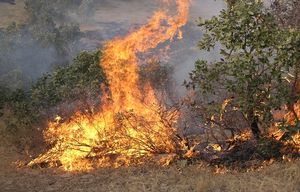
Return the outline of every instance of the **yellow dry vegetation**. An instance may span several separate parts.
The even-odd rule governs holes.
[[[74,192],[78,191],[99,192],[120,192],[124,191],[129,192],[141,192],[145,191],[158,192],[218,192],[240,192],[244,191],[251,192],[295,192],[300,190],[300,161],[293,161],[295,162],[276,163],[260,171],[248,172],[234,172],[223,174],[216,174],[209,168],[203,168],[203,166],[195,165],[188,166],[184,163],[179,162],[175,165],[167,167],[162,167],[146,165],[138,167],[132,167],[113,169],[101,169],[86,173],[78,173],[78,174],[62,172],[57,169],[25,169],[17,170],[1,164],[0,171],[0,182],[1,190],[6,192],[37,191],[55,191]]]

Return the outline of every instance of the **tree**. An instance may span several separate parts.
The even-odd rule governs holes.
[[[46,15],[51,15],[53,20],[63,22],[63,21],[67,21],[67,15],[70,11],[78,9],[82,2],[82,0],[54,0],[50,1],[40,0],[25,0],[25,8],[29,14],[29,18],[30,22],[33,22]]]
[[[300,2],[296,0],[274,0],[271,5],[271,9],[281,27],[287,29],[289,29],[300,30]],[[296,98],[300,93],[300,60],[297,60],[298,64],[295,67],[292,74],[294,78],[293,79],[291,83],[291,97],[292,97]],[[291,114],[290,119],[294,119],[299,120],[298,118],[299,114],[297,116],[297,113],[295,109],[295,105],[299,105],[298,104],[294,102],[290,102],[287,106]]]
[[[73,45],[80,40],[82,34],[80,31],[79,24],[75,23],[71,23],[67,18],[66,20],[67,15],[66,13],[75,5],[79,6],[81,1],[75,0],[69,0],[65,1],[57,0],[51,2],[40,0],[25,0],[25,8],[29,15],[27,27],[31,34],[34,38],[41,42],[44,47],[49,47],[54,46],[56,51],[59,63],[66,63],[72,57],[71,50],[72,47],[69,45]]]
[[[233,110],[240,112],[248,123],[255,137],[259,138],[261,134],[259,127],[267,128],[274,122],[272,114],[272,110],[277,109],[288,103],[292,103],[299,99],[299,95],[291,95],[291,84],[292,78],[290,74],[299,63],[300,47],[300,34],[295,30],[281,28],[270,11],[265,8],[262,2],[253,0],[248,0],[244,1],[238,0],[226,10],[221,11],[220,15],[209,20],[201,21],[199,25],[205,30],[205,34],[199,44],[200,49],[209,51],[213,48],[219,48],[220,60],[211,62],[204,60],[197,61],[195,65],[195,69],[191,74],[191,82],[186,86],[199,89],[199,93],[205,98],[210,98],[210,100],[200,104],[207,110],[211,109],[219,111],[224,108],[224,103]],[[219,97],[220,92],[225,97]],[[204,117],[205,121],[210,119]],[[206,112],[202,114],[210,114]]]

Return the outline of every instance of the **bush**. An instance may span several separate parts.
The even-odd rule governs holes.
[[[49,107],[54,106],[61,102],[66,101],[77,100],[85,96],[90,95],[95,98],[99,96],[101,93],[100,85],[105,82],[105,77],[99,63],[101,55],[100,51],[95,52],[82,52],[74,59],[73,64],[66,67],[59,67],[51,74],[44,75],[43,77],[39,78],[36,84],[32,86],[31,93],[31,97],[35,104],[41,106],[45,107]]]
[[[274,17],[264,6],[262,2],[251,0],[246,1],[236,1],[227,10],[223,10],[220,15],[209,20],[203,21],[199,24],[206,32],[199,44],[200,49],[207,51],[219,47],[220,60],[211,62],[204,60],[197,61],[195,65],[195,69],[191,74],[191,81],[187,86],[197,89],[199,94],[207,100],[199,104],[203,110],[202,117],[204,121],[216,121],[216,113],[220,114],[218,120],[222,121],[222,113],[229,111],[236,111],[242,114],[251,129],[254,136],[259,137],[261,131],[258,126],[267,129],[274,123],[272,111],[280,108],[285,105],[292,106],[300,97],[291,93],[295,92],[292,84],[297,81],[297,75],[290,74],[298,74],[297,67],[299,63],[300,47],[300,33],[292,29],[282,29]]]
[[[100,85],[105,83],[105,77],[99,63],[101,55],[100,50],[95,52],[82,52],[76,57],[71,65],[57,68],[52,74],[48,74],[38,79],[38,81],[27,91],[21,89],[17,89],[13,91],[5,87],[1,87],[0,102],[0,110],[3,114],[2,119],[5,123],[5,134],[14,136],[14,139],[18,142],[27,137],[33,137],[39,134],[36,132],[42,133],[40,127],[44,127],[51,116],[52,117],[59,113],[61,108],[64,109],[73,103],[89,100],[93,101],[99,105],[100,104],[99,95],[101,95]],[[77,103],[72,110],[77,110],[76,106],[84,110],[90,106],[82,105],[77,106]]]

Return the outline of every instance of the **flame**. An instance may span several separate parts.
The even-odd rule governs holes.
[[[299,120],[300,114],[300,100],[298,100],[294,105],[294,112],[290,111],[289,112],[285,114],[284,118],[287,124],[291,125],[295,125],[295,123]],[[290,140],[285,142],[287,142],[287,144],[293,145],[297,150],[298,148],[298,152],[300,152],[300,130],[297,130],[293,135],[292,133]]]
[[[290,126],[295,126],[297,121],[299,120],[300,114],[300,100],[298,100],[295,104],[294,102],[293,110],[295,111],[290,111],[287,106],[282,107],[283,109],[279,111],[277,111],[273,113],[274,119],[280,120],[282,121],[283,119],[284,124],[280,123],[282,122],[276,123],[269,129],[268,134],[270,137],[274,138],[279,141],[283,138],[286,133],[286,130],[284,130],[280,129],[280,126],[285,125],[285,126],[292,125]],[[297,130],[293,133],[287,133],[291,136],[290,137],[289,139],[284,139],[283,142],[284,144],[292,146],[299,152],[300,152],[300,131],[298,130]]]
[[[70,171],[87,170],[100,167],[115,167],[137,163],[141,163],[140,159],[149,157],[156,153],[173,153],[176,149],[176,143],[174,139],[175,131],[175,125],[179,115],[176,110],[168,110],[160,104],[154,90],[149,83],[141,90],[139,86],[139,77],[138,73],[139,61],[138,54],[144,53],[158,46],[159,44],[175,38],[182,39],[182,33],[179,29],[186,24],[188,15],[190,0],[161,0],[166,5],[176,4],[178,14],[174,16],[170,15],[167,10],[161,9],[155,13],[147,24],[125,37],[118,37],[108,42],[105,46],[101,60],[101,65],[105,72],[109,85],[110,91],[102,96],[102,110],[91,115],[87,115],[77,111],[73,116],[70,121],[60,123],[61,118],[57,118],[55,122],[50,122],[48,127],[44,133],[45,140],[54,147],[52,148],[29,163],[29,166],[46,163],[50,166],[62,166],[64,170]]]

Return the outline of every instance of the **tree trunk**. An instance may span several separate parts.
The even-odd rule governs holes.
[[[255,139],[259,139],[261,135],[261,131],[259,130],[257,117],[253,117],[255,118],[252,120],[251,126],[251,130],[253,135]]]
[[[249,111],[248,115],[248,119],[250,123],[251,121],[250,128],[255,139],[259,139],[261,135],[261,132],[258,126],[258,117],[255,115],[253,110]]]

